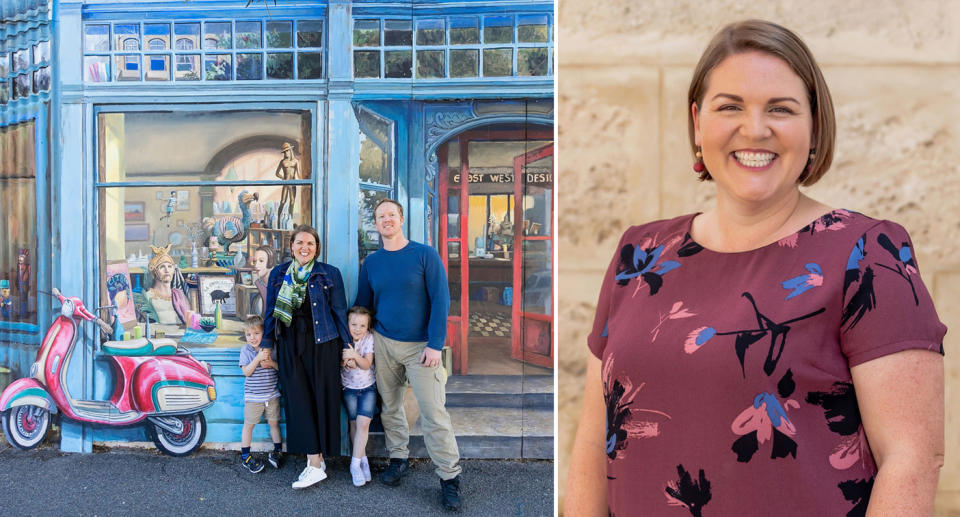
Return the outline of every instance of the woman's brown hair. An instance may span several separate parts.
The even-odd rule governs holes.
[[[290,234],[291,239],[290,241],[291,253],[292,251],[292,246],[298,233],[308,233],[314,237],[316,244],[316,252],[313,259],[317,259],[319,257],[321,250],[320,238],[318,233],[311,225],[302,224],[295,227]]]
[[[766,53],[784,60],[800,78],[806,87],[813,121],[813,133],[811,146],[816,155],[797,181],[804,186],[813,185],[825,174],[832,162],[835,144],[836,124],[831,95],[821,71],[808,47],[795,33],[779,25],[764,20],[747,20],[728,25],[719,31],[710,42],[696,66],[688,93],[687,111],[690,143],[694,154],[698,150],[695,141],[694,121],[690,109],[695,102],[699,110],[708,87],[709,74],[718,64],[731,55],[753,51]],[[700,181],[712,179],[707,169],[700,173]]]

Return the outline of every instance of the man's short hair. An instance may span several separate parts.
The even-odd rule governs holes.
[[[379,201],[376,205],[374,209],[374,216],[376,216],[376,212],[380,206],[386,203],[390,203],[394,204],[397,208],[401,217],[403,217],[403,208],[401,204],[397,201],[389,198],[384,198]]]

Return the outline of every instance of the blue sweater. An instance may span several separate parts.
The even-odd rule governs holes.
[[[439,255],[432,247],[411,241],[403,248],[396,251],[379,250],[366,257],[360,269],[356,305],[367,307],[375,312],[375,330],[387,337],[399,341],[413,342],[426,341],[428,347],[438,350],[443,348],[446,335],[446,322],[449,310],[450,300],[446,274]]]

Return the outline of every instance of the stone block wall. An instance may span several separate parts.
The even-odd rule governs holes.
[[[823,180],[806,192],[825,203],[900,222],[912,235],[921,272],[949,331],[944,345],[946,350],[947,450],[937,498],[937,516],[960,515],[960,96],[960,2],[952,0],[853,0],[845,3],[825,0],[777,0],[768,2],[661,0],[600,0],[593,2],[558,0],[558,46],[559,316],[558,320],[559,390],[558,462],[561,506],[569,456],[579,414],[587,353],[586,342],[603,273],[624,230],[631,225],[705,209],[713,203],[713,185],[696,182],[687,140],[686,93],[693,68],[708,40],[724,24],[748,18],[764,18],[781,24],[799,33],[817,57],[833,94],[838,124],[835,163]]]

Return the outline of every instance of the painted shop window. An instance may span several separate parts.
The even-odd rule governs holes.
[[[36,256],[36,182],[35,123],[31,121],[0,128],[0,206],[4,207],[5,216],[0,224],[0,321],[27,322],[36,323],[36,274],[34,265]]]
[[[240,346],[244,317],[264,311],[262,291],[269,268],[289,257],[289,232],[297,223],[313,224],[312,158],[311,113],[307,111],[113,112],[98,114],[98,171],[97,184],[100,253],[101,305],[118,304],[118,321],[131,336],[145,333],[148,320],[151,334],[161,333],[189,346]]]
[[[355,78],[402,78],[429,79],[485,77],[552,76],[552,47],[551,16],[546,14],[520,14],[516,15],[424,17],[411,20],[381,19],[354,19],[353,56]]]
[[[84,26],[84,80],[91,83],[114,81],[254,81],[275,79],[288,80],[310,80],[323,79],[324,62],[323,19],[293,20],[258,20],[128,23],[89,23]]]
[[[357,107],[356,112],[360,129],[359,133],[360,145],[359,170],[360,185],[359,196],[359,226],[358,231],[359,255],[360,261],[380,247],[380,238],[375,226],[374,209],[381,199],[393,197],[394,143],[394,123],[362,107]]]

